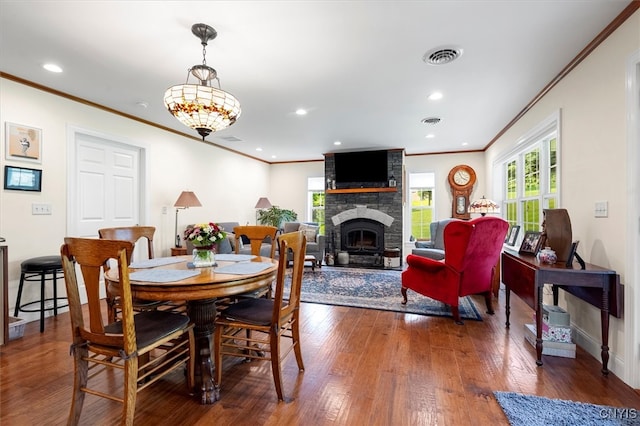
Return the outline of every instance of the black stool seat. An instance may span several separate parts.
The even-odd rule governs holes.
[[[62,270],[62,263],[61,256],[43,256],[39,257],[33,258],[23,261],[21,264],[21,271],[26,273],[29,272],[38,272],[56,270]]]
[[[53,310],[55,316],[57,314],[57,309],[69,306],[66,304],[59,305],[58,301],[67,300],[67,297],[57,297],[57,283],[58,273],[60,273],[62,279],[62,261],[61,256],[44,256],[27,259],[21,263],[21,275],[14,315],[17,317],[19,311],[26,312],[40,312],[40,332],[44,332],[44,318],[45,312]],[[25,282],[40,282],[40,300],[21,304],[23,288]],[[53,284],[53,297],[49,298],[45,298],[45,283],[50,280]],[[53,301],[53,306],[48,308],[44,306],[47,301]],[[30,305],[39,304],[39,308],[28,308]]]

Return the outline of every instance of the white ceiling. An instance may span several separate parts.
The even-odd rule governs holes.
[[[207,45],[207,64],[217,69],[222,88],[238,98],[243,113],[233,126],[208,136],[206,141],[270,162],[323,159],[323,153],[369,149],[404,148],[407,154],[482,150],[567,64],[631,2],[626,0],[612,0],[320,1],[0,1],[0,71],[190,135],[199,136],[172,117],[163,106],[163,94],[168,87],[186,82],[189,67],[203,62],[200,42],[191,32],[191,24],[203,22],[217,29],[218,37]],[[423,63],[423,54],[440,46],[463,48],[463,55],[451,64],[436,66]],[[50,73],[41,67],[51,61],[65,69],[61,74]],[[420,121],[429,116],[442,118],[438,125],[425,125]],[[435,91],[443,92],[443,99],[431,102],[426,96]],[[294,114],[298,107],[310,110],[306,117]]]

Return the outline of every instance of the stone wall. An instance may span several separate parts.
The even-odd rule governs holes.
[[[325,232],[327,240],[327,253],[331,253],[335,256],[340,249],[340,226],[333,223],[332,217],[347,210],[354,209],[358,206],[365,206],[369,209],[375,209],[387,214],[394,219],[390,226],[385,226],[384,241],[385,249],[399,249],[401,259],[403,247],[402,241],[403,223],[403,170],[404,150],[388,150],[388,176],[395,178],[397,191],[391,192],[371,192],[337,193],[327,189],[325,197]],[[325,154],[325,180],[335,179],[334,158],[332,154]],[[350,264],[369,266],[375,263],[375,256],[350,256]],[[381,184],[371,184],[371,188],[381,187]],[[366,167],[366,165],[354,165],[354,167]],[[363,187],[368,188],[368,184],[364,183]]]

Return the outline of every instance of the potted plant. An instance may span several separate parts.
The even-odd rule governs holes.
[[[283,222],[293,221],[297,220],[297,213],[292,210],[282,209],[277,206],[273,206],[269,208],[258,211],[258,220],[261,224],[266,225],[274,226],[279,229],[280,229]]]

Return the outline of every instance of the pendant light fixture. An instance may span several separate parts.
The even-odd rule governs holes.
[[[185,125],[195,130],[201,135],[203,140],[212,132],[221,130],[233,124],[241,114],[240,104],[234,96],[221,89],[216,70],[206,64],[206,48],[208,41],[214,39],[217,35],[216,30],[205,24],[200,23],[193,25],[191,29],[193,34],[200,39],[203,47],[203,61],[201,65],[195,65],[188,70],[187,80],[184,84],[172,86],[165,92],[164,99],[165,105],[170,113]],[[199,80],[199,84],[188,84],[189,73]],[[217,80],[218,88],[212,87],[212,80]]]

